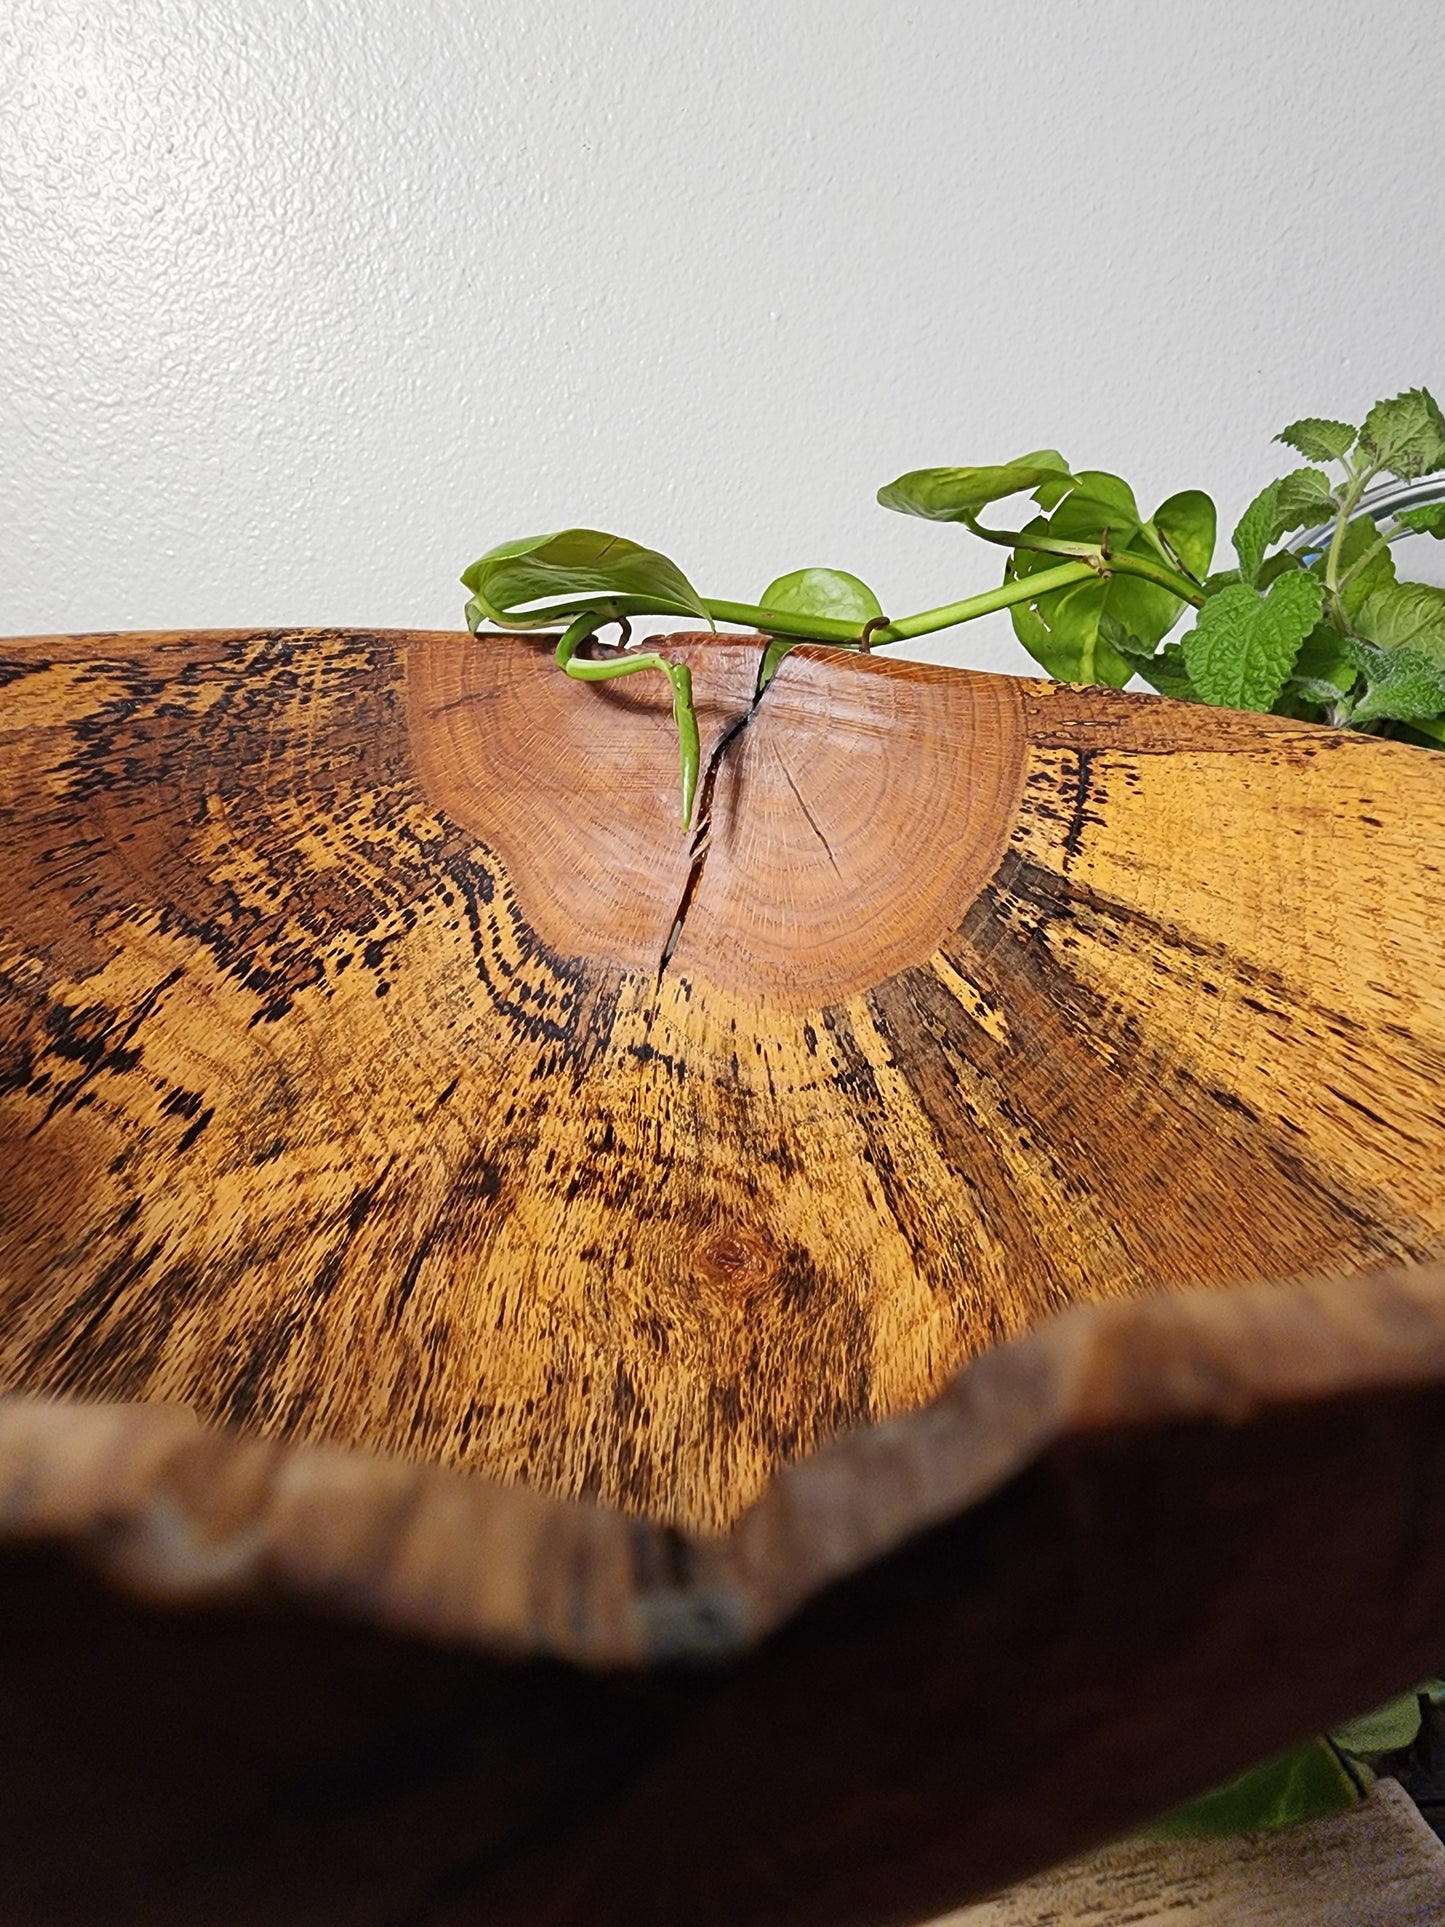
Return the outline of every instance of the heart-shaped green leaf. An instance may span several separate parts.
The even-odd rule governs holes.
[[[1182,639],[1188,674],[1202,700],[1213,705],[1268,712],[1282,690],[1305,639],[1320,619],[1324,587],[1314,575],[1296,570],[1277,578],[1263,598],[1247,582],[1224,588],[1203,604],[1195,628]]]
[[[677,565],[664,555],[617,536],[580,528],[501,544],[470,565],[461,578],[483,615],[501,626],[530,627],[587,609],[591,604],[621,599],[626,614],[693,615],[710,622],[706,605]]]
[[[1111,642],[1111,635],[1125,634],[1151,652],[1178,620],[1184,604],[1168,590],[1134,576],[1118,573],[1046,593],[1031,603],[1014,605],[1010,612],[1016,636],[1033,657],[1058,679],[1123,687],[1138,668]],[[1120,478],[1105,471],[1080,471],[1073,490],[1048,519],[1037,518],[1022,532],[1024,536],[1106,546],[1110,554],[1127,552],[1160,560],[1159,517],[1163,515],[1178,537],[1187,565],[1206,567],[1213,544],[1213,509],[1207,498],[1193,492],[1170,499],[1147,528],[1130,487]],[[1021,579],[1057,566],[1058,556],[1022,546],[1011,559],[1010,579]]]
[[[1383,1707],[1332,1729],[1329,1736],[1335,1745],[1357,1757],[1371,1757],[1399,1751],[1412,1745],[1419,1733],[1422,1722],[1420,1702],[1421,1692],[1417,1689],[1400,1696]]]
[[[1217,531],[1217,513],[1213,500],[1203,491],[1187,490],[1168,498],[1154,514],[1152,526],[1172,559],[1198,581],[1203,581],[1212,563]]]
[[[806,568],[781,576],[768,585],[759,599],[761,608],[783,614],[815,616],[844,621],[856,621],[860,628],[883,615],[882,607],[872,590],[856,576],[844,571],[819,568]]]
[[[1039,450],[1000,466],[923,469],[906,473],[878,491],[877,500],[886,508],[936,521],[966,521],[992,503],[1015,494],[1072,482],[1066,462],[1056,450]]]
[[[1325,1740],[1317,1739],[1245,1773],[1224,1786],[1173,1811],[1146,1831],[1153,1838],[1212,1836],[1275,1829],[1348,1810],[1361,1800],[1361,1791]]]

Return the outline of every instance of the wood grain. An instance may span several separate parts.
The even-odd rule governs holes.
[[[802,650],[754,705],[757,641],[685,640],[717,766],[702,864],[675,825],[675,747],[660,690],[576,690],[527,641],[325,631],[30,640],[6,645],[0,716],[0,1069],[0,1381],[18,1390],[174,1402],[276,1439],[322,1438],[473,1468],[698,1527],[733,1521],[779,1467],[839,1431],[920,1405],[968,1359],[1076,1302],[1299,1273],[1337,1274],[1445,1253],[1445,952],[1436,937],[1445,764],[1429,753],[1267,718]]]
[[[1445,1266],[1083,1306],[975,1362],[926,1411],[853,1433],[782,1473],[727,1537],[697,1536],[470,1475],[214,1430],[167,1409],[0,1398],[0,1781],[0,1920],[35,1927],[282,1921],[345,1927],[864,1927],[918,1922],[1123,1832],[1285,1744],[1380,1702],[1436,1668],[1445,1609]]]
[[[1445,1851],[1397,1782],[1383,1779],[1361,1806],[1343,1815],[1272,1833],[1172,1842],[1127,1841],[1023,1884],[1005,1894],[934,1923],[932,1927],[1425,1927],[1445,1918]]]

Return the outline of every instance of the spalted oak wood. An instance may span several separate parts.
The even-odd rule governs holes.
[[[0,1920],[59,1924],[325,1922],[327,1927],[676,1927],[870,1927],[919,1922],[1123,1830],[1285,1743],[1380,1701],[1438,1666],[1445,1607],[1445,1266],[1083,1307],[974,1363],[926,1411],[859,1432],[784,1470],[726,1538],[698,1537],[479,1477],[211,1430],[166,1410],[0,1399],[0,1778]]]
[[[778,1467],[839,1430],[918,1406],[969,1358],[1075,1302],[1305,1272],[1336,1273],[1445,1253],[1445,947],[1437,940],[1445,761],[1431,753],[1273,719],[822,651],[797,651],[757,703],[758,639],[684,638],[701,703],[711,810],[701,849],[680,834],[667,692],[643,679],[583,690],[562,678],[537,640],[333,631],[43,639],[5,645],[0,762],[0,1384],[76,1396],[171,1401],[276,1438],[322,1438],[466,1466],[695,1526],[733,1521]]]

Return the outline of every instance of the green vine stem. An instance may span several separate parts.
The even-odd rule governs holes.
[[[625,620],[611,605],[603,609],[588,609],[579,614],[559,640],[555,660],[568,676],[590,683],[611,680],[645,670],[661,671],[667,678],[672,690],[673,714],[679,741],[683,828],[690,829],[700,767],[700,734],[693,700],[691,670],[686,664],[674,664],[656,652],[642,652],[601,660],[579,657],[577,651],[609,622]]]
[[[757,686],[759,695],[768,685],[786,654],[800,643],[815,642],[856,650],[923,637],[1091,579],[1107,579],[1113,572],[1133,575],[1156,584],[1196,607],[1204,600],[1199,586],[1164,564],[1135,554],[1110,552],[1103,544],[1054,544],[1064,557],[1057,567],[1014,578],[996,588],[898,620],[868,624],[865,638],[856,623],[786,612],[720,598],[701,598],[710,620],[754,629],[773,639],[763,656]],[[700,741],[689,668],[650,650],[598,660],[578,655],[582,646],[607,624],[658,612],[646,597],[622,595],[583,605],[568,603],[529,613],[524,624],[529,627],[567,616],[572,619],[557,645],[556,660],[567,674],[581,681],[603,681],[649,669],[666,675],[672,688],[673,712],[679,735],[683,828],[690,829],[700,764]],[[988,539],[1018,543],[1019,537],[991,532]]]

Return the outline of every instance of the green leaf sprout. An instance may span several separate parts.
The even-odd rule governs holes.
[[[1216,536],[1215,504],[1197,488],[1176,493],[1146,517],[1127,481],[1105,470],[1073,469],[1057,449],[1036,450],[1001,464],[913,469],[877,492],[883,507],[957,527],[1006,551],[1001,584],[936,608],[890,619],[873,589],[843,569],[801,567],[774,579],[756,603],[702,595],[668,556],[619,536],[577,527],[493,547],[463,573],[468,628],[513,631],[560,626],[556,661],[569,676],[589,683],[646,671],[667,676],[678,737],[683,826],[690,829],[699,780],[700,745],[689,667],[631,642],[634,617],[690,618],[745,627],[765,637],[756,686],[761,696],[789,651],[804,642],[861,651],[924,636],[1006,608],[1022,645],[1055,678],[1122,688],[1137,676],[1170,698],[1273,713],[1445,746],[1445,590],[1398,580],[1391,548],[1408,535],[1445,536],[1444,485],[1421,482],[1445,471],[1445,417],[1428,390],[1419,387],[1373,405],[1360,427],[1326,417],[1301,418],[1276,437],[1306,460],[1258,492],[1232,532],[1237,565],[1211,574]],[[1018,527],[997,527],[982,516],[1019,496],[1032,499]],[[619,629],[619,645],[598,654],[594,641],[611,624]],[[1166,640],[1190,609],[1198,614],[1182,640]]]

